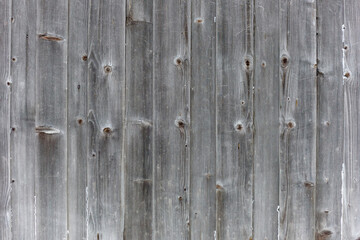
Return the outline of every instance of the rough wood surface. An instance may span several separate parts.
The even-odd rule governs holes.
[[[153,239],[190,239],[189,203],[190,167],[189,149],[191,145],[189,140],[191,124],[190,119],[190,104],[189,99],[190,87],[190,66],[191,62],[190,51],[191,29],[191,11],[190,6],[192,1],[186,0],[182,1],[174,0],[154,0],[153,37],[153,67],[153,93],[154,97],[153,128],[153,150],[154,192],[153,203],[154,207],[153,224]]]
[[[32,17],[36,14],[36,0],[26,1],[24,0],[12,5],[11,38],[11,122],[10,126],[11,128],[11,179],[12,239],[24,239],[35,240],[35,212],[34,203],[35,177],[34,173],[35,167],[36,140],[35,129],[36,98],[35,94],[36,88],[36,64],[33,57],[36,56],[36,41],[38,37],[36,33],[36,18]]]
[[[317,1],[317,14],[318,18],[317,23],[318,34],[317,41],[317,100],[318,104],[317,111],[317,138],[316,193],[316,232],[318,239],[341,239],[341,214],[342,210],[341,201],[341,188],[342,186],[341,175],[343,160],[344,112],[343,75],[343,69],[342,65],[343,55],[342,25],[343,21],[343,6],[341,2],[337,2]]]
[[[152,76],[153,68],[153,32],[152,15],[153,5],[152,0],[148,1],[136,0],[128,0],[126,11],[126,115],[126,125],[125,148],[126,152],[125,163],[125,200],[124,239],[151,239],[152,235],[152,180],[153,175],[152,167],[153,163],[152,148],[152,144],[153,124],[152,120],[153,112],[153,80]]]
[[[34,134],[36,133],[35,189],[35,239],[67,239],[67,136],[67,63],[67,26],[68,2],[64,0],[49,2],[37,0],[37,9],[36,42],[37,46],[36,57],[36,116]]]
[[[316,12],[316,1],[298,1],[280,0],[280,52],[279,56],[280,80],[279,90],[280,98],[279,110],[280,114],[280,190],[279,205],[279,239],[315,239],[315,221],[316,145],[316,108],[317,104],[316,97]]]
[[[244,0],[240,1],[218,1],[217,5],[216,26],[217,24],[216,36],[217,40],[216,45],[217,111],[216,116],[217,120],[216,177],[216,187],[218,191],[218,198],[217,207],[221,207],[221,214],[218,210],[216,234],[218,240],[233,239],[250,239],[252,235],[252,223],[253,217],[252,213],[253,199],[253,74],[254,65],[253,52],[253,1]]]
[[[260,0],[255,2],[255,15],[256,19],[255,36],[254,93],[254,158],[253,162],[254,168],[254,223],[253,227],[254,235],[254,239],[277,239],[278,235],[278,217],[279,195],[279,100],[279,67],[278,63],[279,55],[279,8],[278,1]]]
[[[190,116],[191,120],[190,139],[190,198],[191,206],[190,211],[191,239],[213,239],[215,231],[216,217],[216,189],[215,187],[216,165],[216,93],[215,70],[216,50],[215,46],[216,42],[216,26],[214,21],[214,17],[216,13],[216,2],[212,0],[196,0],[192,1],[191,28],[191,81]]]
[[[10,159],[10,105],[11,78],[10,73],[10,63],[11,55],[10,57],[11,41],[11,1],[0,1],[0,31],[2,35],[0,38],[0,112],[0,134],[1,138],[0,143],[0,239],[11,239],[11,197],[10,199],[11,192]]]
[[[346,0],[344,8],[344,19],[342,28],[343,36],[343,59],[342,64],[343,68],[344,100],[343,108],[344,124],[344,132],[343,141],[344,147],[343,156],[344,164],[342,170],[342,208],[341,237],[344,239],[360,239],[360,220],[359,215],[360,209],[359,205],[360,201],[360,187],[358,173],[360,170],[360,155],[359,140],[358,136],[360,131],[359,124],[360,113],[359,108],[360,104],[359,83],[359,63],[358,58],[360,51],[358,33],[360,31],[358,15],[359,14],[360,4],[358,1],[350,0]]]
[[[88,239],[95,240],[115,240],[123,238],[124,193],[123,186],[124,181],[123,156],[124,113],[125,81],[125,2],[114,0],[92,0],[89,6],[88,58],[88,92],[87,96],[88,108],[88,172],[87,176],[88,192]]]
[[[87,145],[88,141],[87,136],[87,85],[88,80],[87,76],[88,66],[88,15],[89,1],[83,0],[76,0],[74,1],[69,1],[68,20],[69,18],[68,29],[69,33],[68,42],[68,74],[67,97],[68,104],[67,113],[67,160],[68,166],[67,166],[68,220],[69,239],[76,239],[83,240],[87,239],[88,215],[87,217],[88,207],[87,199],[88,195],[87,178],[87,164],[88,158]]]
[[[358,140],[359,124],[358,44],[360,3],[356,0],[337,1],[333,0],[119,0],[5,0],[0,3],[0,240],[49,240],[189,239],[244,240],[297,239],[338,240],[360,239],[360,190],[358,173],[360,169]]]

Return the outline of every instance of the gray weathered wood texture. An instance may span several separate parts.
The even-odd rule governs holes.
[[[10,160],[11,162],[10,153],[10,108],[11,78],[10,70],[11,68],[11,16],[11,1],[0,1],[0,20],[1,18],[0,29],[2,35],[0,39],[0,62],[1,66],[0,71],[1,82],[0,86],[0,130],[1,134],[0,149],[0,235],[1,239],[11,239],[11,191]]]
[[[254,169],[254,195],[253,220],[254,239],[277,239],[278,233],[279,181],[279,106],[279,63],[279,5],[277,0],[260,0],[255,2],[255,14],[256,18],[254,47],[256,59],[254,66],[254,125],[255,129],[254,136],[254,157],[253,161]]]
[[[126,151],[125,164],[125,206],[124,239],[151,239],[152,235],[152,209],[153,167],[152,144],[153,126],[152,122],[153,116],[153,79],[152,75],[153,69],[153,23],[152,19],[153,5],[153,1],[128,0],[126,10],[126,104],[126,116],[125,147]]]
[[[31,60],[36,62],[36,109],[35,128],[33,133],[36,137],[35,170],[35,189],[34,193],[35,203],[35,239],[62,239],[67,238],[67,143],[67,55],[67,45],[68,33],[67,29],[68,17],[68,2],[64,0],[54,2],[37,0],[36,5],[37,14],[36,19],[37,23],[36,28],[36,50],[35,58]]]
[[[360,239],[360,220],[359,216],[360,208],[360,179],[357,173],[360,171],[360,160],[359,135],[360,131],[359,122],[360,113],[359,108],[360,99],[359,90],[359,63],[358,58],[360,51],[359,44],[359,22],[358,15],[360,8],[360,1],[346,0],[344,8],[344,25],[342,26],[343,36],[343,77],[344,97],[343,112],[344,120],[343,151],[342,186],[342,208],[341,235],[343,239]]]
[[[36,14],[36,0],[27,1],[25,0],[12,5],[12,15],[17,17],[12,17],[11,30],[11,77],[12,81],[11,86],[11,122],[10,126],[11,130],[11,151],[10,155],[11,163],[11,185],[12,233],[12,239],[24,239],[35,240],[35,210],[34,206],[35,200],[34,194],[35,186],[35,174],[34,176],[35,164],[36,134],[34,134],[35,125],[36,103],[35,90],[36,92],[36,62],[33,60],[36,55],[36,18],[32,17]]]
[[[315,229],[315,208],[316,144],[316,72],[316,1],[288,0],[280,0],[280,26],[279,53],[280,83],[279,90],[280,150],[279,174],[280,178],[279,209],[279,239],[314,239]]]
[[[190,239],[213,239],[216,225],[216,190],[215,186],[216,166],[216,91],[215,73],[216,47],[216,24],[213,19],[216,14],[216,1],[212,0],[192,0],[191,23],[191,59],[190,64],[191,72],[190,89],[190,147],[188,147],[190,151],[190,224],[191,233]]]
[[[123,135],[124,137],[125,94],[125,2],[114,0],[93,0],[89,2],[88,43],[88,91],[87,95],[88,143],[87,175],[88,197],[88,234],[87,239],[96,240],[114,240],[123,238],[124,214],[124,165],[123,160],[124,154]]]
[[[252,224],[253,218],[252,214],[253,198],[253,80],[254,73],[253,40],[253,1],[245,0],[239,1],[234,0],[230,1],[218,1],[216,19],[216,64],[217,92],[216,109],[217,145],[216,152],[217,158],[216,162],[217,216],[217,224],[216,231],[217,239],[249,239],[252,235]]]
[[[153,105],[153,157],[154,161],[153,168],[153,239],[190,239],[189,193],[190,181],[190,130],[191,126],[190,117],[190,84],[191,58],[190,51],[191,29],[191,0],[182,1],[174,0],[154,0],[153,17]]]
[[[318,105],[317,112],[317,140],[316,191],[316,232],[318,239],[357,239],[355,238],[341,237],[341,226],[342,204],[341,200],[342,176],[344,133],[344,114],[343,69],[342,63],[343,59],[343,49],[342,28],[344,13],[343,11],[344,7],[341,2],[333,1],[317,1],[317,8],[318,15],[317,24],[318,33],[317,46],[317,101]]]
[[[88,204],[87,199],[88,195],[87,176],[87,144],[88,140],[87,136],[87,97],[88,43],[88,10],[89,2],[85,0],[77,0],[75,1],[69,1],[68,18],[68,49],[67,68],[68,72],[67,89],[67,102],[68,106],[67,111],[67,181],[68,203],[68,223],[69,239],[77,239],[82,240],[87,238],[88,216],[87,218]]]
[[[264,240],[276,239],[353,240],[360,239],[360,202],[359,93],[359,69],[360,3],[356,0],[110,0],[2,0],[0,4],[0,232],[0,240],[95,240],[142,239],[165,240],[169,239]]]

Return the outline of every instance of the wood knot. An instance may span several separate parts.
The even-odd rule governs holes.
[[[16,62],[16,58],[14,56],[12,59],[12,62]]]
[[[78,119],[77,121],[80,126],[83,122],[83,120],[82,119]]]
[[[241,132],[244,128],[242,123],[241,122],[237,122],[234,126],[235,130],[239,132]]]
[[[104,68],[105,73],[107,73],[107,74],[112,72],[112,67],[108,65],[107,64]]]
[[[317,233],[317,238],[315,239],[320,240],[324,240],[329,239],[332,234],[333,234],[332,231],[328,230],[322,230],[321,232]]]
[[[200,24],[204,22],[203,18],[197,18],[195,19],[195,23],[196,23]]]
[[[184,129],[186,124],[184,120],[179,118],[175,120],[175,124],[178,128],[183,129]]]
[[[221,185],[217,184],[216,187],[217,190],[223,190],[224,189]]]
[[[103,133],[108,134],[109,134],[113,131],[112,130],[110,127],[106,127],[103,129]]]
[[[289,63],[289,59],[288,56],[285,55],[281,57],[281,65],[284,69],[285,68],[287,67]]]
[[[36,133],[50,135],[52,135],[61,133],[62,132],[58,129],[50,126],[37,126],[35,129]]]
[[[347,78],[350,78],[350,72],[347,72],[343,75]]]
[[[287,127],[290,129],[294,128],[296,126],[295,122],[291,121],[290,120],[287,124]]]
[[[89,60],[88,59],[88,57],[89,56],[86,55],[82,56],[82,60],[85,61]]]
[[[174,60],[174,64],[177,66],[181,66],[183,62],[183,59],[180,57],[176,57]]]
[[[51,41],[62,41],[63,39],[63,37],[53,34],[47,33],[43,33],[45,34],[40,34],[39,37],[41,39]]]
[[[261,64],[261,65],[264,69],[266,66],[266,62],[264,60]]]
[[[304,183],[305,187],[310,188],[314,187],[314,183],[313,182],[305,181]]]
[[[253,60],[251,56],[246,56],[244,60],[244,65],[243,65],[246,71],[251,71],[253,67]]]
[[[183,200],[182,196],[178,196],[178,200],[181,201]]]

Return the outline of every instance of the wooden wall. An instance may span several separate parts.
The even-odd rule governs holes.
[[[356,240],[360,237],[360,0],[43,0],[0,0],[0,240],[181,240]]]

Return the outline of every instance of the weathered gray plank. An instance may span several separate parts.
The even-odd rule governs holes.
[[[341,239],[341,177],[343,153],[343,128],[344,100],[342,76],[343,76],[342,64],[343,50],[342,34],[343,14],[343,3],[335,1],[327,1],[319,0],[317,3],[317,14],[318,18],[317,23],[318,32],[317,49],[317,91],[318,101],[317,114],[317,150],[316,181],[316,230],[318,239]]]
[[[11,83],[10,72],[10,63],[11,55],[10,57],[11,35],[11,1],[7,0],[8,1],[0,1],[0,20],[1,18],[0,29],[1,34],[0,41],[0,76],[1,80],[0,89],[0,156],[0,239],[11,239],[11,215],[10,196],[11,192],[10,159],[10,151],[9,147],[10,135],[10,87]]]
[[[255,87],[254,98],[254,125],[255,129],[254,136],[254,231],[254,239],[277,239],[278,235],[278,214],[277,210],[279,203],[279,61],[279,5],[277,0],[260,0],[255,2],[255,16],[256,22],[255,33],[255,50],[254,83]]]
[[[67,130],[66,123],[67,93],[66,95],[67,81],[67,32],[68,2],[64,0],[54,1],[43,1],[37,0],[37,50],[36,54],[37,58],[36,75],[37,80],[36,87],[36,129],[33,130],[37,132],[36,139],[35,188],[35,198],[36,215],[35,217],[36,239],[63,239],[67,237],[67,179],[66,134]]]
[[[316,145],[316,2],[311,0],[307,1],[298,0],[294,1],[286,0],[280,0],[280,54],[279,58],[280,78],[279,92],[280,96],[280,178],[279,239],[315,239],[315,203]]]
[[[344,3],[344,19],[342,28],[343,34],[343,46],[344,50],[342,64],[343,68],[344,108],[344,148],[343,153],[344,163],[342,171],[342,216],[341,227],[342,225],[341,236],[342,239],[360,239],[360,221],[359,217],[360,209],[360,191],[359,178],[358,174],[360,170],[360,152],[358,135],[360,131],[359,125],[360,113],[359,109],[360,99],[359,88],[360,86],[358,77],[360,67],[358,58],[360,53],[359,40],[359,18],[360,2],[355,0],[346,0]]]
[[[12,216],[12,239],[17,240],[24,239],[35,240],[35,227],[34,202],[35,180],[34,169],[36,148],[35,121],[36,99],[35,95],[36,87],[36,41],[37,37],[36,32],[36,7],[36,1],[32,0],[22,0],[12,4],[12,8],[11,59],[12,57],[11,74],[12,81],[11,86],[12,93],[11,97],[11,175],[12,189],[11,194]]]
[[[87,239],[87,152],[87,72],[88,68],[87,53],[88,44],[87,40],[88,34],[88,7],[89,1],[81,0],[71,0],[69,3],[69,22],[68,29],[69,33],[68,42],[68,92],[67,99],[68,103],[67,122],[67,138],[68,178],[67,182],[68,190],[68,223],[69,239],[78,239],[80,240]]]
[[[152,153],[152,128],[153,100],[152,93],[153,83],[152,79],[153,67],[152,63],[153,55],[153,33],[152,16],[153,6],[152,1],[127,0],[126,45],[126,115],[126,128],[125,149],[126,153],[125,168],[126,179],[125,184],[125,200],[124,239],[151,239],[152,235],[152,174],[153,170]]]
[[[191,144],[190,149],[190,190],[191,202],[190,217],[191,239],[213,239],[216,228],[216,184],[215,180],[216,170],[216,90],[215,74],[216,46],[216,23],[214,22],[216,14],[216,2],[213,0],[193,0],[191,8],[192,13],[191,30],[191,99],[190,111],[191,123],[190,140]]]
[[[154,98],[153,128],[154,134],[153,156],[154,162],[154,225],[153,239],[189,239],[189,149],[190,145],[189,138],[190,119],[189,112],[190,61],[190,41],[191,37],[190,8],[190,1],[166,0],[154,0],[154,30],[153,34],[154,68],[153,76],[154,80],[153,94]]]
[[[216,54],[217,98],[217,144],[216,153],[217,157],[216,166],[217,208],[217,224],[216,231],[218,240],[233,239],[250,239],[252,235],[252,218],[253,158],[253,1],[246,0],[234,1],[217,1],[217,14],[216,18],[217,32]]]
[[[89,216],[88,239],[97,240],[117,240],[123,237],[123,204],[124,198],[122,186],[123,182],[123,135],[125,84],[125,1],[109,0],[91,0],[90,4],[89,19],[88,59],[89,63],[88,76],[88,135],[88,206]]]

